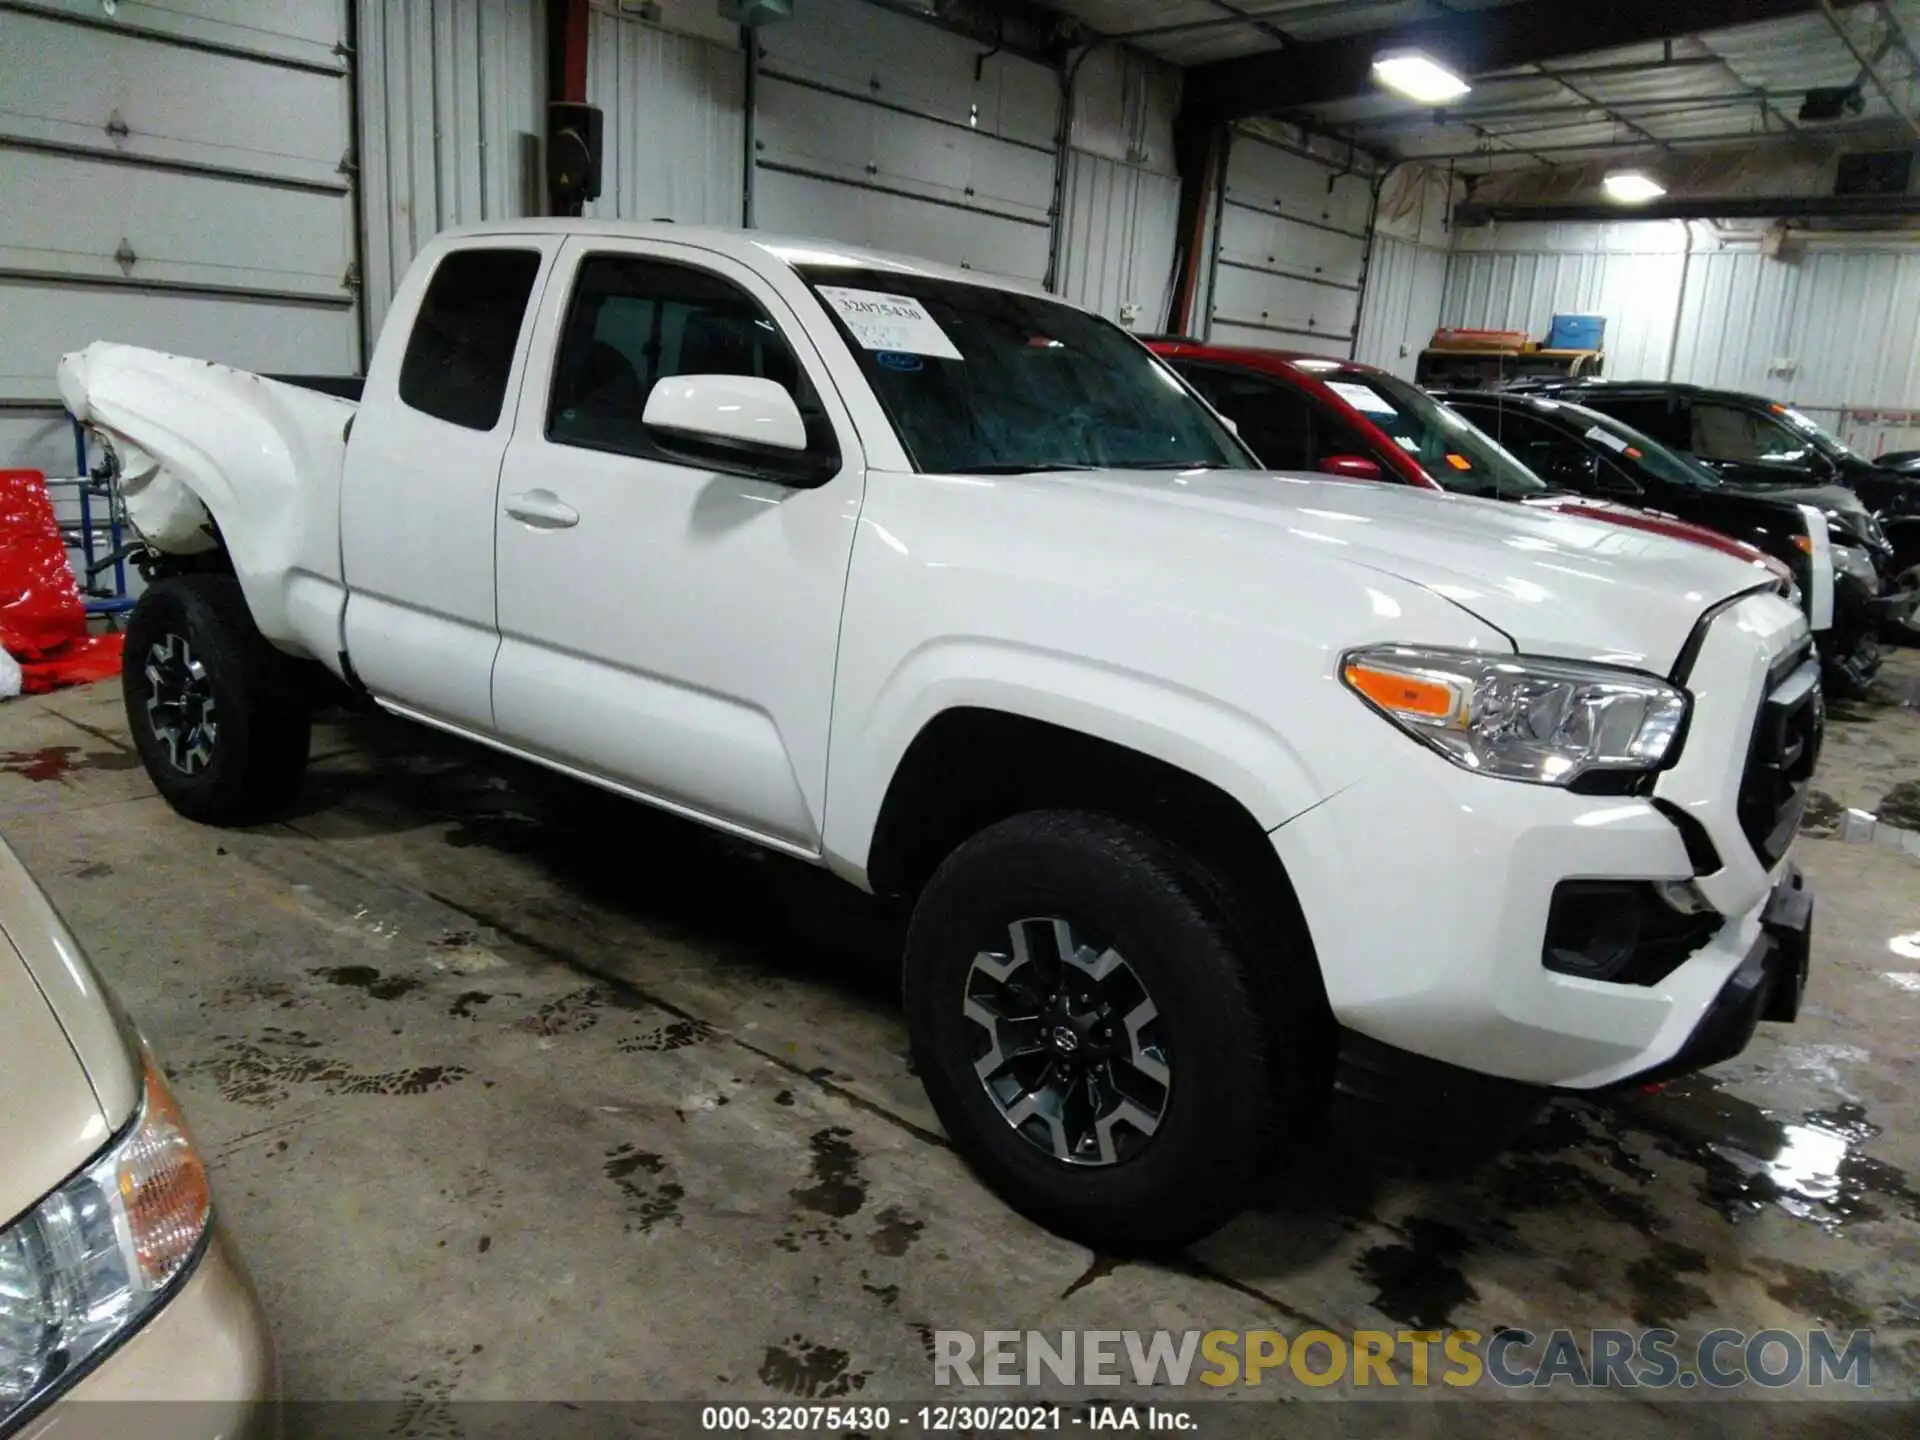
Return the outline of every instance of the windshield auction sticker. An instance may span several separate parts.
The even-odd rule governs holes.
[[[819,286],[818,293],[834,309],[856,341],[866,350],[927,356],[955,360],[963,358],[943,329],[917,300],[912,297],[843,287]]]
[[[1395,407],[1385,398],[1368,386],[1349,382],[1327,381],[1328,388],[1362,412],[1390,415],[1398,414]]]

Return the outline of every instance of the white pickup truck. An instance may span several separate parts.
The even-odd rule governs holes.
[[[1706,1064],[1739,1051],[1761,1018],[1792,1019],[1805,978],[1810,898],[1787,858],[1822,721],[1806,621],[1763,571],[1676,539],[1464,497],[1266,472],[1171,370],[1113,325],[1031,289],[925,263],[766,235],[596,221],[529,221],[445,234],[424,250],[397,294],[357,404],[205,362],[98,343],[62,362],[63,396],[108,451],[155,576],[131,621],[124,683],[132,731],[156,785],[182,814],[217,823],[265,816],[297,789],[322,670],[380,706],[804,859],[913,906],[903,982],[915,1064],[953,1141],[1000,1193],[1043,1222],[1107,1247],[1168,1247],[1206,1231],[1242,1205],[1273,1147],[1342,1105],[1410,1116],[1555,1088],[1591,1091]]]

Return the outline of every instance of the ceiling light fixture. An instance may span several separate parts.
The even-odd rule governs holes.
[[[1471,86],[1460,74],[1422,52],[1412,50],[1382,53],[1372,63],[1372,72],[1377,82],[1386,88],[1422,104],[1437,105],[1453,101],[1469,93]]]
[[[1607,198],[1620,204],[1639,204],[1648,202],[1666,193],[1665,187],[1641,171],[1616,171],[1605,175],[1602,187]]]

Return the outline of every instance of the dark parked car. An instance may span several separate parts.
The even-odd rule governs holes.
[[[1665,506],[1667,514],[1549,484],[1470,420],[1395,376],[1356,362],[1262,350],[1209,346],[1189,340],[1155,339],[1147,342],[1239,429],[1241,437],[1265,464],[1280,470],[1319,471],[1358,480],[1389,481],[1508,501],[1693,541],[1738,556],[1798,585],[1811,619],[1825,620],[1825,606],[1816,614],[1811,607],[1832,593],[1832,566],[1816,566],[1814,542],[1801,509],[1785,502],[1755,501],[1742,509],[1741,525],[1767,545],[1715,523],[1710,528]],[[1756,525],[1750,512],[1765,512],[1770,524]]]
[[[1634,382],[1527,383],[1522,390],[1565,397],[1614,416],[1673,449],[1690,453],[1710,464],[1730,482],[1821,505],[1852,543],[1867,549],[1890,588],[1920,589],[1920,476],[1863,459],[1799,411],[1761,396],[1672,383]],[[1860,502],[1857,509],[1833,502],[1832,490],[1842,487]]]
[[[1879,628],[1899,609],[1920,597],[1880,599],[1881,578],[1865,551],[1844,543],[1827,543],[1834,530],[1814,502],[1736,486],[1699,459],[1672,450],[1612,416],[1565,399],[1507,391],[1459,391],[1435,395],[1489,433],[1549,484],[1677,516],[1744,540],[1788,562],[1805,596],[1826,671],[1826,684],[1837,693],[1862,695],[1880,668]]]

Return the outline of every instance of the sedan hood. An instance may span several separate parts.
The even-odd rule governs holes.
[[[1801,505],[1812,505],[1825,511],[1864,512],[1866,508],[1857,494],[1847,487],[1831,484],[1789,484],[1781,485],[1729,480],[1721,486],[1723,492],[1774,501],[1783,501]]]
[[[9,847],[0,841],[0,1098],[0,1225],[11,1220],[73,1174],[128,1120],[136,1106],[138,1079],[125,1034],[110,999],[69,932]]]
[[[0,1106],[0,1226],[10,1222],[79,1169],[108,1139],[112,1129],[70,1041],[18,953],[0,937],[0,1094],[7,1098]]]
[[[1025,481],[1101,492],[1105,502],[1164,506],[1191,526],[1243,533],[1248,524],[1269,528],[1277,561],[1304,548],[1423,586],[1506,633],[1521,652],[1593,659],[1667,673],[1704,611],[1735,595],[1775,584],[1769,573],[1741,559],[1666,534],[1498,501],[1398,486],[1263,472],[1198,470],[1054,472],[1023,477]]]

